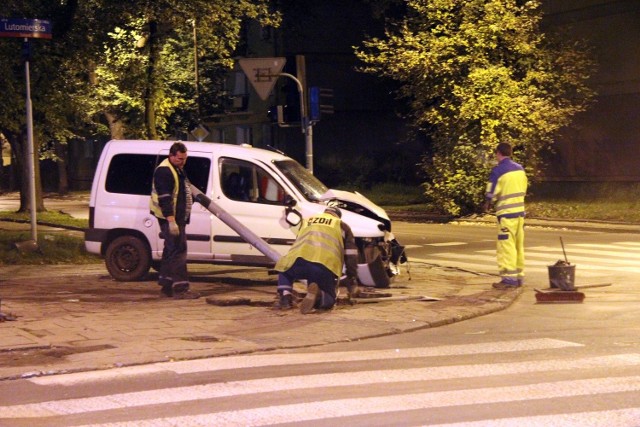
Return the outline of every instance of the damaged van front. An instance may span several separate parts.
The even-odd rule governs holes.
[[[359,251],[359,260],[358,271],[360,280],[365,286],[387,287],[397,272],[397,265],[400,261],[399,257],[394,257],[394,254],[400,246],[392,233],[390,220],[385,210],[377,205],[360,193],[333,189],[329,188],[297,162],[291,159],[273,162],[279,171],[291,182],[308,202],[325,206],[337,206],[343,211],[343,219],[351,228],[354,234]],[[304,204],[300,204],[301,216],[308,216],[318,213],[318,207],[307,213],[304,209]]]
[[[330,189],[297,162],[281,153],[242,145],[188,142],[189,157],[184,169],[191,182],[206,199],[247,228],[272,248],[274,253],[285,254],[294,242],[303,218],[322,212],[327,205],[339,206],[343,212],[343,220],[352,228],[359,250],[359,280],[366,286],[387,287],[392,277],[393,247],[396,243],[391,230],[391,223],[385,211],[359,193]],[[103,255],[109,273],[117,280],[128,281],[143,279],[150,267],[157,265],[162,255],[163,242],[157,222],[148,208],[153,170],[167,155],[172,141],[113,140],[105,146],[97,166],[91,193],[89,227],[85,233],[85,246],[89,252]],[[273,267],[274,261],[249,243],[222,219],[197,202],[192,209],[191,220],[186,229],[188,244],[187,262]]]

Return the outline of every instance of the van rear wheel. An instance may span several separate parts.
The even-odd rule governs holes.
[[[118,281],[138,281],[145,277],[149,270],[151,262],[151,257],[150,252],[146,244],[139,238],[132,236],[122,236],[113,240],[108,246],[106,251],[105,262],[107,270],[114,279]]]

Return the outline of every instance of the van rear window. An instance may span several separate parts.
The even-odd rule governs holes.
[[[156,165],[166,158],[166,156],[161,156],[142,154],[120,154],[113,157],[110,163],[106,181],[106,192],[113,193],[139,195],[149,195],[151,191],[153,175]],[[206,193],[210,167],[210,159],[206,158],[189,156],[185,166],[185,170],[190,180],[197,188]]]

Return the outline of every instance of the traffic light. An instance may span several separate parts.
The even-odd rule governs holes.
[[[334,94],[332,89],[314,87],[309,87],[309,118],[312,122],[316,122],[320,120],[322,114],[334,114],[333,98]]]
[[[300,126],[300,113],[297,105],[292,106],[288,105],[271,105],[267,113],[268,118],[270,119],[272,123],[277,123],[281,127],[285,127]]]

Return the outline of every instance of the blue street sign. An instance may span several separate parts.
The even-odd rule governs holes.
[[[51,30],[52,26],[49,20],[28,19],[0,18],[0,37],[31,38],[38,38],[51,39],[52,35]]]

